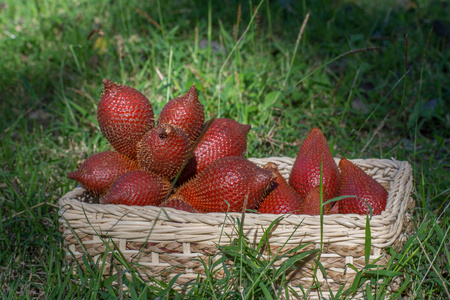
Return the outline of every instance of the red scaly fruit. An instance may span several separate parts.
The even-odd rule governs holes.
[[[136,170],[124,174],[115,182],[108,194],[100,199],[100,204],[121,204],[133,206],[144,206],[148,205],[157,206],[161,204],[168,192],[170,187],[170,182],[152,173],[140,170]]]
[[[300,195],[304,199],[312,189],[318,187],[320,184],[321,162],[323,159],[323,172],[322,177],[324,189],[329,199],[336,197],[339,193],[340,175],[339,170],[332,156],[326,139],[319,128],[312,128],[309,134],[301,146],[298,153],[291,172],[289,180],[289,183]]]
[[[141,167],[145,170],[163,176],[164,178],[171,179],[176,175],[188,154],[190,146],[189,139],[183,130],[171,124],[159,124],[144,135],[142,139],[137,145],[137,159]]]
[[[98,153],[91,156],[75,171],[68,173],[67,177],[78,182],[87,190],[92,194],[98,196],[104,195],[118,178],[124,174],[130,171],[139,169],[139,165],[134,161],[123,155],[115,151],[106,151],[104,152]]]
[[[192,157],[184,169],[180,178],[180,181],[184,181],[201,172],[209,165],[218,159],[229,156],[244,156],[247,146],[247,135],[252,125],[243,125],[231,119],[225,118],[216,118],[212,123],[202,137],[199,143],[195,149]]]
[[[158,124],[171,124],[180,128],[186,132],[192,144],[193,144],[200,134],[204,121],[204,112],[203,107],[198,98],[195,85],[193,85],[185,95],[171,100],[163,107],[158,120]]]
[[[174,208],[178,210],[182,210],[188,212],[195,213],[199,213],[199,211],[195,209],[189,204],[184,201],[177,199],[173,198],[175,199],[169,199],[163,202],[160,206],[163,207]]]
[[[329,210],[329,214],[339,214],[339,211],[340,201],[335,201],[334,204],[334,206],[332,202],[333,207],[332,205],[332,207],[330,211]]]
[[[194,209],[205,212],[241,212],[244,208],[244,203],[246,203],[245,209],[256,209],[272,185],[276,178],[276,174],[267,170],[262,169],[243,157],[229,156],[217,160],[188,182],[181,186],[170,199],[180,199],[190,204]]]
[[[273,172],[278,176],[274,184],[272,189],[269,193],[264,199],[257,211],[261,213],[282,214],[290,213],[295,214],[299,214],[302,206],[303,201],[298,193],[291,187],[290,187],[286,181],[279,172],[276,164],[269,162],[262,168]]]
[[[319,186],[310,190],[304,200],[302,209],[300,213],[302,214],[311,215],[320,215],[320,186]],[[333,203],[328,203],[330,204],[325,205],[323,209],[323,214],[326,215],[331,214],[332,212]],[[323,204],[328,198],[325,191],[323,189],[323,196],[322,198]]]
[[[104,89],[98,104],[97,115],[98,123],[103,134],[115,150],[134,159],[136,156],[136,145],[147,131],[154,127],[154,115],[152,107],[148,99],[142,93],[131,87],[114,83],[115,82],[105,79],[103,81]]]
[[[354,213],[362,215],[369,213],[369,209],[364,200],[371,206],[374,215],[378,215],[385,210],[387,201],[388,193],[384,187],[374,179],[368,175],[360,168],[345,158],[342,158],[339,163],[339,167],[341,170],[341,185],[340,196],[356,196],[359,198],[351,197],[340,200],[339,212],[345,214]]]

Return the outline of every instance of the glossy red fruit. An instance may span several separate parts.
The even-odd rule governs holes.
[[[192,157],[183,171],[181,178],[183,181],[205,170],[205,168],[218,159],[229,156],[244,156],[247,146],[247,135],[252,125],[243,125],[231,119],[223,118],[219,118],[214,120],[195,149]]]
[[[137,146],[137,159],[141,167],[145,170],[162,176],[166,178],[171,179],[175,176],[186,159],[189,151],[190,145],[189,139],[183,130],[171,124],[159,124],[144,135],[142,139]]]
[[[199,213],[199,211],[195,209],[189,204],[179,199],[169,199],[165,201],[159,206],[164,207],[173,208],[184,211],[194,213]]]
[[[301,214],[312,215],[320,215],[320,187],[316,187],[312,189],[311,189],[307,195],[304,200],[303,205],[301,212]],[[323,214],[326,215],[331,214],[332,208],[332,203],[325,205],[323,209]],[[328,198],[325,191],[323,191],[323,203],[325,203]]]
[[[154,127],[154,114],[151,104],[145,96],[134,88],[128,86],[117,84],[109,80],[105,79],[103,81],[104,89],[98,104],[97,117],[100,128],[105,137],[116,151],[132,158],[136,158],[136,145],[147,131]]]
[[[171,183],[152,173],[140,170],[136,170],[123,174],[113,185],[109,193],[100,199],[100,204],[121,204],[133,206],[144,206],[148,205],[157,206],[161,204],[167,194]]]
[[[272,185],[276,178],[276,174],[263,169],[246,159],[242,157],[231,156],[222,158],[214,162],[198,175],[180,187],[170,199],[179,199],[188,203],[197,210],[207,212],[240,212],[243,210],[245,201],[247,209],[256,209]]]
[[[362,215],[369,213],[369,209],[364,200],[371,206],[374,215],[378,215],[385,210],[387,201],[388,193],[384,187],[374,179],[368,175],[360,168],[345,158],[344,158],[339,161],[339,166],[341,170],[341,185],[340,196],[357,196],[358,198],[353,197],[345,198],[340,201],[339,212],[345,214],[354,213]]]
[[[171,124],[180,128],[185,131],[192,143],[198,138],[202,129],[204,122],[204,112],[203,107],[198,98],[195,85],[193,85],[185,95],[171,100],[163,107],[158,120],[158,124]]]
[[[300,210],[301,210],[303,201],[298,193],[291,187],[290,187],[286,181],[278,171],[277,166],[273,163],[267,163],[263,168],[270,171],[275,173],[277,177],[272,189],[269,193],[264,199],[257,211],[261,213],[282,214],[290,213],[295,214],[299,214]]]
[[[87,190],[92,194],[98,196],[107,193],[113,184],[119,177],[128,172],[139,168],[138,163],[115,151],[106,151],[104,152],[98,153],[91,156],[82,164],[78,170],[68,173],[67,177],[78,182]]]
[[[339,170],[332,156],[326,139],[319,128],[313,128],[301,146],[298,153],[291,172],[289,180],[289,183],[300,195],[304,199],[312,189],[318,187],[320,183],[321,161],[323,160],[323,173],[322,177],[324,189],[329,199],[336,197],[339,193],[340,177]]]

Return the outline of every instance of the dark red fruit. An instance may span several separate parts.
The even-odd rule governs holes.
[[[283,214],[290,213],[295,214],[299,214],[302,206],[302,200],[298,193],[291,187],[290,187],[286,181],[278,171],[277,166],[273,163],[267,163],[263,168],[270,171],[275,173],[277,177],[272,189],[269,193],[264,199],[258,209],[259,213]]]
[[[201,132],[204,121],[204,114],[203,107],[198,98],[195,85],[193,85],[185,95],[171,100],[163,107],[158,120],[158,124],[171,124],[180,128],[185,131],[192,143],[197,139]]]
[[[211,125],[201,139],[201,140],[194,150],[193,156],[188,163],[182,174],[182,180],[185,180],[201,172],[209,165],[218,159],[229,156],[244,156],[247,146],[247,135],[252,125],[243,125],[231,119],[223,118],[218,118],[213,121]]]
[[[360,168],[345,158],[343,158],[339,163],[339,167],[341,170],[341,185],[340,196],[357,196],[357,198],[353,197],[345,198],[340,201],[339,212],[345,214],[354,213],[362,215],[369,213],[369,209],[364,200],[371,206],[374,215],[378,215],[385,210],[387,201],[388,193],[384,187],[374,179],[368,175]]]
[[[123,155],[115,151],[106,151],[104,152],[98,153],[91,156],[82,164],[78,170],[68,173],[67,177],[80,183],[82,187],[83,187],[91,193],[98,196],[107,193],[113,184],[119,177],[128,172],[139,168],[138,164],[134,161]]]
[[[137,146],[137,158],[140,165],[144,170],[160,175],[171,180],[176,175],[188,154],[190,145],[188,137],[182,129],[170,124],[159,124],[151,130],[147,132]]]
[[[163,207],[173,208],[184,211],[194,213],[198,213],[199,211],[195,209],[189,204],[179,199],[173,198],[175,199],[169,199],[163,202],[160,206]]]
[[[320,187],[316,187],[310,190],[310,191],[305,198],[303,203],[303,207],[301,211],[301,214],[312,215],[320,215]],[[333,208],[333,203],[332,203],[325,205],[323,209],[323,214],[326,215],[331,214],[332,206]],[[324,204],[328,198],[324,190],[323,189],[323,193],[322,200]]]
[[[100,203],[105,204],[121,204],[133,206],[144,206],[148,205],[157,206],[161,204],[167,194],[171,183],[152,173],[140,170],[136,170],[127,173],[121,176],[114,184],[108,194],[100,199]]]
[[[332,205],[333,205],[330,211],[329,210],[329,214],[338,214],[339,212],[339,208],[340,204],[338,203],[341,201],[336,201],[332,203]],[[334,203],[334,206],[333,204]]]
[[[109,80],[105,79],[103,81],[104,89],[98,104],[97,115],[99,125],[102,132],[105,137],[116,151],[132,158],[136,158],[136,145],[147,131],[154,127],[154,116],[152,106],[146,97],[135,89],[128,86],[117,84]]]
[[[207,212],[241,212],[244,208],[244,203],[246,202],[245,208],[250,209],[256,209],[272,185],[276,178],[276,174],[267,170],[262,169],[243,157],[230,156],[222,158],[214,162],[203,171],[191,180],[180,187],[170,199],[179,199],[188,203],[197,210]]]
[[[298,192],[304,200],[310,191],[320,185],[321,162],[323,159],[323,173],[322,177],[324,189],[329,199],[336,197],[339,193],[340,177],[339,170],[332,156],[326,139],[319,128],[313,128],[303,143],[298,153],[291,172],[289,180],[289,184]]]

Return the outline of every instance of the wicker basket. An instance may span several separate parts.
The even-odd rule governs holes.
[[[176,281],[180,284],[193,280],[204,273],[203,266],[198,258],[214,257],[217,252],[217,245],[229,244],[231,239],[236,237],[236,219],[241,218],[241,214],[231,213],[227,215],[222,213],[195,214],[168,208],[164,209],[151,206],[141,207],[94,204],[95,200],[83,189],[78,187],[63,196],[60,200],[60,222],[67,259],[76,259],[80,261],[86,252],[95,259],[104,253],[107,248],[100,237],[113,240],[128,261],[148,268],[142,268],[147,275],[171,277],[181,273]],[[408,235],[403,230],[410,217],[408,210],[415,205],[411,195],[413,187],[411,166],[408,162],[383,159],[351,160],[384,186],[389,192],[386,210],[380,215],[371,218],[372,249],[370,260],[380,258],[376,264],[384,264],[388,258],[385,250],[387,246],[404,243]],[[327,297],[329,289],[336,291],[344,284],[351,283],[356,273],[345,265],[351,263],[359,269],[365,265],[364,253],[366,217],[354,214],[324,216],[323,251],[320,260],[326,271],[327,279],[318,271],[317,278],[322,285],[322,296]],[[273,253],[279,250],[284,253],[302,243],[312,243],[304,249],[320,248],[320,216],[286,215],[279,223],[273,231],[270,238],[270,246]],[[260,239],[264,231],[279,215],[246,213],[243,229],[245,235],[256,242]],[[291,277],[290,286],[298,290],[299,283],[306,289],[312,284],[313,264],[306,263]],[[259,165],[263,165],[269,161],[277,164],[281,174],[287,179],[295,159],[287,157],[270,157],[259,159],[253,158],[249,159]],[[107,261],[105,271],[109,274],[111,265]],[[317,293],[311,293],[310,299],[318,298]]]

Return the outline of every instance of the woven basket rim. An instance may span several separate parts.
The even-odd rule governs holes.
[[[175,209],[169,207],[160,208],[158,209],[165,210],[171,212],[175,212],[182,215],[199,215],[203,216],[207,215],[214,216],[222,216],[226,213],[215,212],[203,213],[193,213]],[[131,206],[119,204],[106,204],[90,203],[86,203],[93,207],[99,207],[124,208],[132,210],[135,209],[140,210],[141,208],[152,207],[156,206]],[[362,163],[374,161],[393,163],[399,166],[403,161],[400,161],[393,159],[377,159],[371,158],[369,159],[350,159],[348,160],[360,166]],[[85,188],[79,187],[75,187],[73,190],[68,192],[60,198],[59,203],[60,205],[68,199],[72,199],[76,201],[81,202],[78,200],[72,198],[78,195],[82,192],[86,192]],[[365,215],[353,214],[334,214],[332,215],[324,215],[323,218],[332,218],[332,216],[340,215],[344,215],[359,220],[363,219],[365,221],[367,217]],[[250,158],[251,161],[268,160],[266,159],[274,160],[278,160],[293,159],[290,157],[269,157],[267,158]],[[384,218],[389,212],[383,210],[382,214],[372,216],[372,218]],[[237,217],[242,215],[242,213],[228,212],[227,214],[231,216]],[[265,215],[273,215],[280,216],[280,214],[267,214],[247,212],[246,214]],[[289,215],[292,216],[307,216],[313,218],[320,218],[319,215],[312,216],[308,215]],[[335,162],[339,163],[340,158],[335,158]],[[402,163],[410,164],[405,161]],[[390,212],[391,215],[394,212]]]
[[[115,216],[119,218],[126,215],[135,216],[137,220],[145,222],[158,220],[162,221],[177,222],[185,224],[203,224],[215,226],[234,224],[236,219],[242,217],[242,213],[192,213],[169,208],[164,208],[152,206],[134,206],[106,204],[91,204],[80,201],[76,198],[86,192],[83,188],[78,187],[63,196],[59,201],[61,218],[69,210]],[[409,196],[413,187],[407,186],[405,191],[393,193],[389,192],[387,209],[380,215],[373,215],[370,221],[372,237],[375,241],[374,246],[384,247],[393,244],[400,233],[402,228],[402,220],[398,216],[405,213],[410,199],[402,200]],[[279,217],[279,225],[290,226],[295,226],[299,224],[310,226],[314,229],[320,227],[320,216],[263,214],[247,212],[245,216],[245,222],[247,226],[266,226]],[[397,169],[397,173],[402,172],[404,173],[395,175],[394,181],[398,180],[409,181],[405,182],[394,183],[404,186],[412,183],[411,167],[408,162],[391,159],[372,159],[355,159],[350,161],[363,167],[379,166],[380,169],[384,168]],[[358,230],[365,229],[367,216],[355,214],[334,214],[323,216],[324,227],[330,228],[330,237],[342,228]],[[271,161],[280,164],[292,164],[294,159],[290,157],[270,157],[266,158],[249,158],[255,163],[261,165],[267,161]],[[327,232],[323,236],[327,239]],[[338,162],[340,158],[334,158]],[[138,221],[134,222],[138,226]]]

